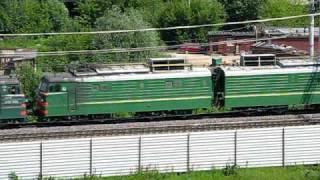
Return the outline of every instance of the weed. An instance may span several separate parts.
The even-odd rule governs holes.
[[[227,164],[225,168],[222,169],[222,174],[225,176],[237,175],[238,173],[238,171],[239,167],[235,165],[233,165]]]
[[[19,179],[18,175],[14,172],[12,172],[8,175],[8,179],[11,180],[19,180]]]

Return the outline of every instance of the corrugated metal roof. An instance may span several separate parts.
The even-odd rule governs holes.
[[[13,61],[17,61],[28,60],[33,59],[37,57],[37,51],[33,49],[1,49],[0,52],[0,58],[12,58]]]
[[[293,28],[277,27],[267,27],[264,29],[264,33],[270,35],[283,35],[298,36],[296,37],[303,36],[307,36],[309,35],[309,31],[308,27]],[[318,36],[319,34],[319,29],[317,28],[314,29],[315,36]]]
[[[207,33],[209,34],[207,35],[211,36],[215,35],[224,36],[254,36],[255,38],[255,32],[251,31],[247,32],[240,32],[224,31],[211,31]]]

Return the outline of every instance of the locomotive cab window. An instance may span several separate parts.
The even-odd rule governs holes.
[[[8,94],[19,94],[20,89],[18,88],[20,87],[13,86],[9,88],[8,89]]]
[[[61,85],[59,84],[53,84],[49,86],[49,92],[60,92],[61,90]]]
[[[40,85],[39,91],[40,90],[42,92],[47,92],[48,90],[48,83],[44,81],[42,81]]]

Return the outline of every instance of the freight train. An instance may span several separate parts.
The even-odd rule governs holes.
[[[43,76],[37,92],[36,105],[32,112],[41,119],[58,119],[86,117],[95,118],[109,116],[118,113],[132,113],[140,116],[154,114],[173,114],[190,113],[196,109],[222,108],[227,109],[252,109],[282,107],[288,108],[297,106],[301,107],[316,108],[320,103],[320,72],[317,64],[313,62],[285,60],[247,63],[243,62],[239,65],[230,66],[218,65],[207,67],[194,67],[179,58],[154,58],[147,64],[99,65],[94,64],[78,67],[69,68],[69,72],[61,73],[50,73]],[[0,118],[3,120],[8,119],[23,119],[26,114],[24,96],[20,94],[20,87],[16,80],[9,83],[3,83],[1,95]],[[12,86],[16,88],[15,94],[10,94]],[[9,103],[8,96],[17,101]]]

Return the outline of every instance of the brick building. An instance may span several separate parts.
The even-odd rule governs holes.
[[[216,53],[225,55],[230,54],[239,54],[242,52],[251,52],[252,47],[251,46],[257,42],[255,42],[256,36],[256,32],[229,32],[220,31],[216,32],[208,32],[209,45],[210,43],[209,50],[210,53],[214,52]],[[291,46],[299,50],[303,50],[308,52],[309,48],[309,34],[307,28],[267,28],[258,34],[258,38],[267,38],[272,37],[287,36],[286,38],[276,39],[271,40],[268,42],[276,45],[280,45]],[[318,52],[319,43],[318,42],[319,30],[315,27],[315,52]],[[240,42],[249,40],[252,42]],[[227,41],[227,44],[222,42]]]
[[[254,42],[243,43],[231,42],[232,41],[244,40],[249,39],[254,39],[255,37],[255,32],[229,32],[219,31],[217,32],[210,32],[208,33],[209,39],[209,51],[210,53],[214,52],[216,53],[225,55],[230,54],[240,54],[240,52],[245,51],[245,52],[250,51],[251,47],[251,46]]]

